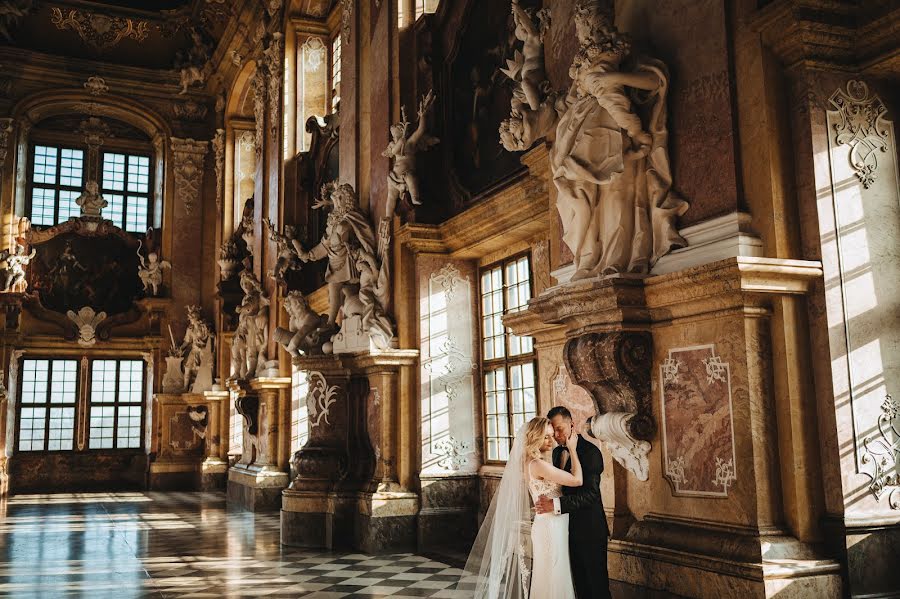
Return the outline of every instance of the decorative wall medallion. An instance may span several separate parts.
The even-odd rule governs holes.
[[[85,347],[93,346],[96,342],[96,328],[107,316],[106,312],[96,313],[93,308],[84,305],[77,314],[70,309],[67,313],[67,317],[75,323],[78,328],[78,344]]]
[[[149,23],[143,20],[120,17],[114,17],[86,11],[71,9],[64,13],[62,9],[53,7],[51,11],[51,22],[61,31],[69,29],[75,31],[84,42],[98,50],[104,50],[117,46],[123,39],[132,38],[139,43],[145,41],[149,33]]]
[[[341,389],[336,385],[328,386],[325,377],[319,372],[315,371],[310,373],[308,377],[309,391],[307,397],[308,421],[311,429],[319,426],[324,419],[325,424],[330,425],[329,417],[331,406],[338,400],[337,396]]]
[[[90,76],[83,87],[93,95],[101,95],[108,92],[109,88],[106,84],[104,79],[98,76]]]
[[[169,444],[172,449],[177,452],[186,452],[198,449],[205,434],[201,435],[194,425],[190,412],[177,412],[170,417],[169,422]]]
[[[433,453],[441,458],[437,462],[441,468],[450,471],[457,471],[469,464],[469,460],[468,456],[471,452],[471,443],[464,441],[457,440],[453,436],[449,436],[434,443]]]
[[[81,122],[79,126],[78,132],[84,135],[84,141],[89,146],[102,146],[107,137],[112,137],[111,129],[108,124],[98,117],[92,116]]]
[[[850,146],[849,161],[857,176],[866,189],[874,183],[878,166],[877,152],[887,153],[888,127],[883,118],[886,112],[886,108],[878,96],[870,95],[869,89],[866,83],[856,80],[852,80],[847,83],[846,90],[838,89],[831,95],[830,102],[840,114],[841,122],[834,124],[835,132],[835,141],[838,146],[846,144]]]
[[[208,142],[189,139],[172,138],[171,143],[174,164],[173,168],[176,191],[176,199],[184,206],[187,216],[192,216],[194,205],[200,198],[203,174],[203,164],[208,148]]]
[[[423,362],[423,368],[428,371],[432,378],[439,382],[443,389],[449,402],[453,402],[459,394],[459,386],[470,377],[477,366],[468,355],[458,347],[454,340],[448,337],[439,348],[439,352]]]
[[[443,289],[445,297],[445,301],[449,304],[453,298],[453,295],[459,283],[466,282],[461,278],[459,270],[452,264],[446,264],[440,271],[431,274],[431,280],[439,285]]]
[[[321,38],[314,36],[307,38],[302,47],[302,54],[304,57],[306,69],[312,72],[318,72],[325,62],[327,50]]]
[[[215,158],[214,164],[216,179],[216,198],[215,198],[217,210],[221,210],[223,194],[224,178],[225,152],[225,130],[220,128],[216,130],[216,134],[212,141]]]
[[[877,423],[878,433],[866,437],[863,443],[864,452],[861,459],[864,473],[872,479],[869,488],[878,501],[887,492],[889,508],[900,511],[900,455],[900,404],[888,394],[883,402]]]
[[[667,359],[660,366],[660,380],[663,451],[665,475],[672,485],[676,495],[724,497],[737,480],[729,364],[716,355],[714,345],[703,345],[669,350]]]

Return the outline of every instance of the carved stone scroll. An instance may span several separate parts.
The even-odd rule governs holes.
[[[175,179],[176,195],[178,202],[184,205],[185,211],[188,216],[192,216],[195,203],[200,199],[205,157],[208,150],[208,142],[189,139],[171,138],[174,165],[173,170]]]

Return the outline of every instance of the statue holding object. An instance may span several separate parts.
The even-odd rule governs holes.
[[[184,357],[183,364],[183,389],[197,393],[210,390],[212,383],[212,368],[211,359],[213,354],[215,337],[210,326],[202,317],[199,306],[187,306],[188,326],[178,353]]]
[[[252,271],[245,269],[240,273],[240,285],[244,295],[242,302],[236,309],[238,316],[238,324],[233,337],[231,353],[231,378],[244,379],[250,376],[256,376],[267,366],[268,314],[269,300],[265,295],[258,279]]]
[[[26,247],[15,241],[15,247],[13,251],[6,249],[0,251],[0,272],[3,282],[2,291],[7,292],[11,292],[24,291],[26,284],[25,280],[26,274],[25,269],[31,261],[36,256],[36,250],[32,249],[31,254],[26,254]]]
[[[517,82],[509,117],[500,126],[501,141],[508,150],[523,150],[555,128],[557,137],[550,151],[552,175],[558,192],[557,204],[563,227],[563,239],[574,255],[574,280],[619,273],[647,273],[661,256],[687,243],[676,231],[675,220],[688,209],[688,204],[673,191],[667,140],[666,118],[667,70],[661,61],[632,55],[630,40],[618,32],[599,0],[581,0],[576,5],[574,21],[579,47],[568,73],[573,82],[565,96],[549,92],[549,83],[535,84],[543,59],[543,47],[535,44],[534,22],[515,2],[513,8],[517,35],[526,54],[518,66],[515,62],[504,72]]]
[[[290,225],[284,225],[284,233],[278,233],[276,228],[268,218],[263,220],[264,227],[268,230],[270,240],[276,243],[277,253],[277,261],[274,269],[268,272],[267,275],[279,283],[284,282],[284,276],[287,271],[296,269],[300,266],[297,253],[294,247],[293,242],[296,237],[296,232],[294,227]]]
[[[165,260],[160,260],[159,255],[153,246],[153,234],[154,230],[149,228],[146,236],[148,253],[146,259],[141,252],[142,242],[139,241],[139,246],[136,253],[139,260],[138,274],[143,286],[144,292],[151,291],[151,296],[157,296],[162,282],[163,269],[171,268],[171,263]]]
[[[411,123],[406,120],[405,108],[401,107],[401,121],[390,127],[391,141],[381,155],[393,159],[393,164],[388,175],[388,196],[386,210],[387,217],[393,216],[397,205],[404,193],[408,193],[410,201],[413,205],[421,205],[419,186],[416,171],[416,157],[418,153],[437,144],[440,140],[426,132],[427,115],[432,108],[435,98],[432,90],[422,98],[418,108],[418,126],[411,134],[407,132]]]

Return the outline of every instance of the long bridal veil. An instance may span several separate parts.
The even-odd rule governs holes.
[[[531,506],[525,473],[525,439],[527,424],[519,428],[498,489],[494,496],[465,565],[465,572],[456,589],[473,592],[471,596],[477,599],[528,599],[531,565],[530,529],[531,525]]]

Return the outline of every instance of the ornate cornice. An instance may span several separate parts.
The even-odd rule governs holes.
[[[90,11],[69,9],[64,12],[62,8],[54,7],[51,10],[51,21],[61,32],[70,29],[75,31],[84,42],[97,50],[106,50],[119,44],[123,39],[131,38],[138,42],[142,42],[147,39],[150,29],[150,24],[147,20],[116,16],[110,16]]]

